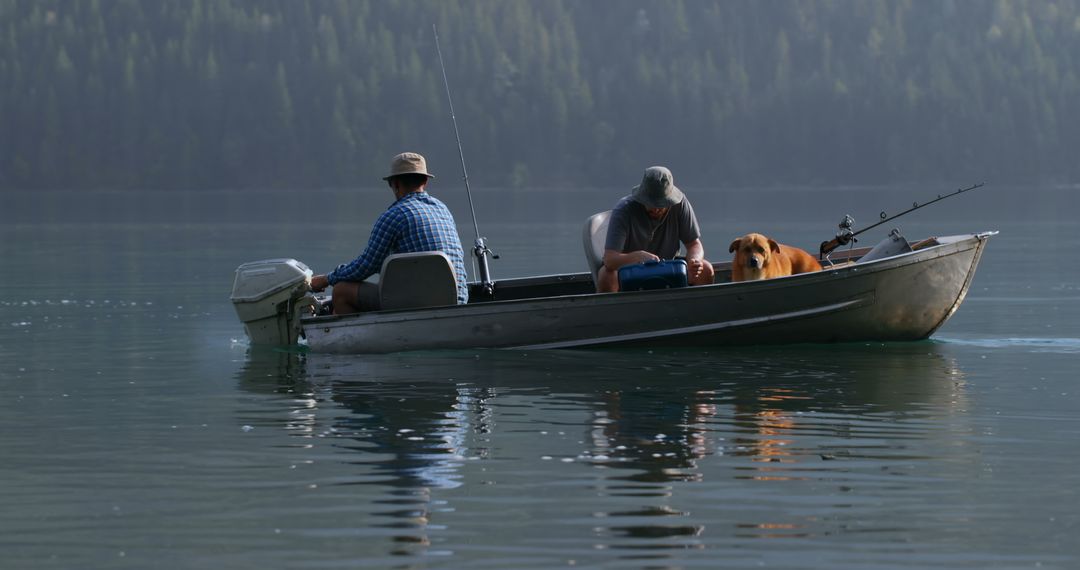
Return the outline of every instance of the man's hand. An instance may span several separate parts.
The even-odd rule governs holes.
[[[311,278],[310,286],[311,290],[316,293],[321,292],[326,289],[329,285],[329,283],[326,275],[316,275]]]
[[[638,263],[644,263],[650,261],[658,261],[661,259],[656,255],[651,253],[643,250],[638,251],[634,252],[635,257]]]
[[[649,252],[642,250],[633,251],[624,253],[619,252],[616,250],[605,250],[604,263],[608,270],[615,272],[622,267],[630,264],[643,263],[649,261],[659,261],[659,257]]]
[[[702,259],[692,258],[688,258],[687,260],[688,277],[695,278],[700,276],[704,270],[704,265]]]

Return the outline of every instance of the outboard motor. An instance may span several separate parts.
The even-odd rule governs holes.
[[[246,263],[238,267],[230,299],[252,343],[282,346],[296,344],[301,330],[300,319],[302,310],[315,306],[315,299],[310,293],[310,283],[313,273],[305,264],[293,259],[271,259]]]

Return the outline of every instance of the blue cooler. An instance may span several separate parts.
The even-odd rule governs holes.
[[[652,261],[624,266],[618,270],[618,277],[621,291],[633,291],[662,289],[686,287],[688,283],[686,264],[685,260],[678,259],[674,260]]]

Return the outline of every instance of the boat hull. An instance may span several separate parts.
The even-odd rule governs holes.
[[[993,232],[941,239],[940,245],[875,261],[826,268],[820,272],[766,280],[662,290],[600,294],[575,294],[486,302],[459,306],[338,316],[308,317],[301,324],[311,351],[338,353],[382,353],[412,350],[484,348],[540,349],[609,346],[701,347],[730,345],[862,341],[904,341],[928,338],[957,310],[969,287],[986,242]]]

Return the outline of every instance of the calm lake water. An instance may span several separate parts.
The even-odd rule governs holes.
[[[256,259],[294,256],[320,272],[357,254],[375,217],[391,201],[387,189],[283,192],[56,192],[3,196],[0,217],[0,554],[5,568],[828,568],[1075,568],[1080,566],[1080,387],[1075,379],[1080,352],[1080,189],[989,187],[945,201],[881,227],[866,246],[898,226],[908,238],[995,230],[967,299],[956,315],[930,341],[701,350],[569,351],[466,351],[346,357],[251,349],[228,301],[235,266]],[[831,237],[843,213],[855,215],[857,228],[954,188],[686,189],[701,219],[708,257],[723,260],[733,237],[756,230],[807,248]],[[625,190],[475,191],[480,227],[501,257],[492,267],[496,278],[584,270],[579,231],[586,215],[609,207]],[[475,237],[462,190],[432,190],[452,206],[466,244]]]

